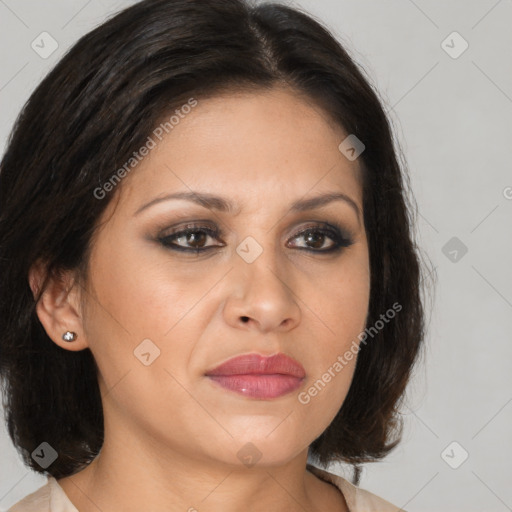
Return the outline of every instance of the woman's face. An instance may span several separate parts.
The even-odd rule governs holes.
[[[99,367],[105,418],[106,442],[136,437],[141,444],[158,452],[241,465],[250,460],[265,465],[282,464],[301,454],[330,424],[346,397],[357,360],[342,357],[359,342],[356,336],[364,329],[369,300],[369,265],[367,240],[363,222],[359,160],[349,161],[337,147],[348,134],[328,121],[319,108],[286,90],[276,89],[271,92],[221,96],[199,102],[164,136],[150,135],[156,145],[121,182],[119,203],[110,202],[92,251],[82,333]],[[206,372],[235,356],[254,354],[268,356],[283,353],[300,363],[306,373],[302,380],[278,375],[212,378]],[[173,193],[218,196],[207,203],[180,198],[150,203]],[[344,194],[350,201],[341,199],[307,205],[308,201],[324,194]],[[194,233],[175,235],[190,227]]]

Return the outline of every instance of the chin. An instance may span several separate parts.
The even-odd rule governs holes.
[[[295,458],[302,452],[307,449],[308,445],[306,440],[293,436],[289,430],[284,430],[278,435],[269,435],[279,422],[274,422],[272,428],[263,431],[259,430],[245,430],[243,434],[239,435],[233,434],[233,440],[224,452],[228,454],[229,463],[234,464],[238,466],[243,465],[250,467],[257,466],[262,467],[283,466]]]

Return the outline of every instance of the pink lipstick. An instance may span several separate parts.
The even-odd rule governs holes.
[[[224,388],[252,398],[266,400],[282,396],[295,390],[301,385],[305,375],[305,371],[302,365],[290,357],[280,353],[267,357],[252,353],[234,357],[213,369],[206,372],[206,376]]]

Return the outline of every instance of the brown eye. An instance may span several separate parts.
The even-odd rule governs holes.
[[[212,229],[211,227],[196,225],[188,225],[183,229],[174,233],[160,237],[159,240],[164,246],[174,250],[189,252],[203,252],[212,248],[221,247],[221,245],[207,245],[208,237],[218,239],[222,233],[217,229]]]
[[[343,247],[347,247],[353,243],[353,240],[347,235],[341,234],[344,232],[338,227],[328,228],[320,226],[313,226],[306,229],[297,234],[292,240],[302,239],[305,241],[305,245],[297,247],[300,249],[307,250],[314,252],[322,252],[324,253],[338,251]],[[332,242],[329,244],[329,239]],[[327,242],[327,247],[324,246]]]
[[[164,246],[172,250],[194,253],[204,252],[216,248],[225,246],[221,244],[208,244],[208,238],[219,240],[222,235],[221,231],[217,227],[213,228],[209,226],[193,224],[189,224],[182,228],[158,238],[159,242]],[[330,224],[309,226],[294,236],[292,240],[302,239],[305,244],[293,244],[293,246],[301,250],[319,253],[329,253],[337,251],[352,244],[353,240],[339,227]]]
[[[195,231],[188,231],[180,236],[175,236],[175,240],[179,241],[182,238],[186,239],[184,243],[191,244],[193,248],[203,248],[206,244],[207,239],[209,234],[201,230]]]

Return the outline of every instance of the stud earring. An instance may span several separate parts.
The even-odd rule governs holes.
[[[77,338],[77,334],[74,332],[70,331],[66,331],[62,336],[62,339],[68,342],[72,342],[73,341]]]

